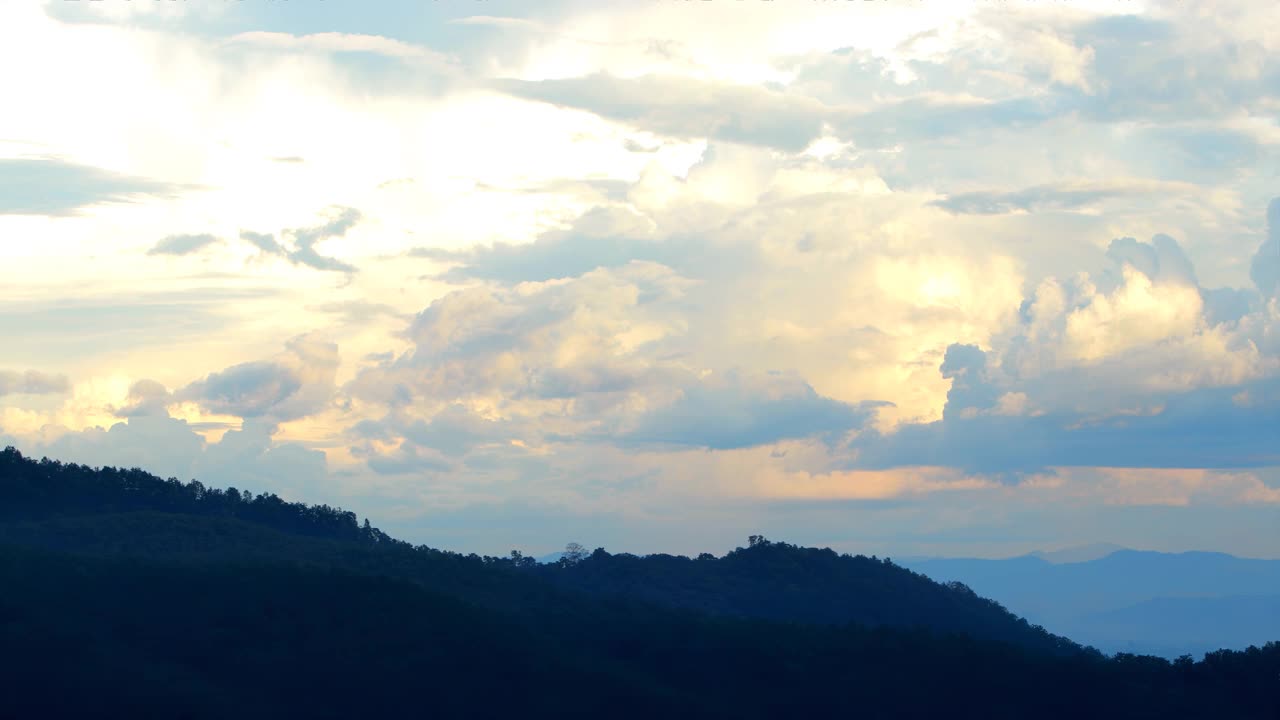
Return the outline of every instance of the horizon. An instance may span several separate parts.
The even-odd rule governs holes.
[[[868,556],[1002,559],[1109,544],[1151,552],[1213,552],[1280,561],[1280,38],[1280,5],[1253,1],[1226,8],[1152,2],[988,3],[815,3],[809,0],[637,4],[389,1],[374,8],[335,2],[43,2],[0,5],[0,62],[11,68],[0,132],[0,370],[0,446],[69,463],[123,467],[351,510],[396,538],[465,553],[546,555],[567,544],[690,555],[731,550],[751,535]]]
[[[1280,560],[1280,557],[1260,557],[1236,555],[1228,552],[1198,547],[1182,550],[1159,550],[1125,546],[1105,541],[1100,541],[1086,544],[1047,548],[1035,548],[1009,555],[893,555],[885,552],[884,558],[908,563],[933,560],[1009,560],[1037,557],[1051,564],[1067,564],[1097,560],[1119,552],[1127,552],[1147,554],[1180,555],[1196,554],[1223,555],[1242,560]],[[565,544],[577,544],[589,551],[598,548],[614,554],[629,554],[641,557],[665,554],[692,558],[708,550],[702,549],[674,552],[665,551],[641,552],[628,548],[609,548],[571,540]],[[842,554],[878,557],[855,549],[842,549],[826,546],[796,544],[785,538],[766,538],[760,535],[771,542],[780,542],[804,548],[833,550]],[[510,549],[543,562],[563,554],[564,550],[532,551],[518,547]],[[1104,551],[1099,555],[1093,555],[1083,560],[1050,560],[1044,557],[1098,550]],[[439,546],[434,549],[464,554],[474,552],[468,548]],[[736,545],[720,551],[718,558],[731,551],[744,549],[745,545]],[[97,471],[107,466],[86,466]],[[252,488],[241,487],[237,490],[253,492]],[[46,456],[40,460],[58,461]],[[118,467],[118,469],[146,469]],[[346,508],[338,507],[334,509],[346,511]],[[293,501],[308,504],[305,500]]]

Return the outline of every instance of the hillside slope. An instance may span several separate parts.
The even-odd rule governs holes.
[[[0,694],[0,717],[328,718],[349,717],[666,717],[733,718],[811,717],[930,718],[946,715],[992,718],[1276,718],[1280,645],[1211,654],[1199,663],[1094,653],[1037,644],[1048,635],[1013,620],[1027,635],[993,640],[985,634],[1006,631],[1007,613],[960,588],[940,586],[882,561],[762,541],[722,558],[640,558],[603,553],[540,568],[533,559],[466,556],[396,542],[348,513],[162,480],[137,471],[100,470],[27,459],[11,450],[0,454],[0,621],[5,692]],[[875,620],[877,627],[843,621],[854,614]]]

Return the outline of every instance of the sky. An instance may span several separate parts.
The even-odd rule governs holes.
[[[0,2],[0,444],[70,462],[118,466],[348,508],[408,541],[472,553],[551,552],[572,541],[617,552],[723,553],[752,535],[870,555],[1003,556],[1103,541],[1158,551],[1210,550],[1280,558],[1280,6],[1273,2],[704,0],[700,2],[225,0]]]

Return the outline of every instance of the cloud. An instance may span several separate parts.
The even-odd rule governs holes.
[[[58,374],[50,374],[34,370],[27,370],[23,372],[9,371],[0,371],[0,396],[20,394],[40,395],[65,393],[69,390],[70,384],[67,376]]]
[[[869,433],[856,440],[857,457],[850,467],[877,469],[921,465],[938,465],[958,468],[968,472],[1001,475],[1019,479],[1055,467],[1200,468],[1217,469],[1273,467],[1280,464],[1280,452],[1275,451],[1272,428],[1280,419],[1280,386],[1274,382],[1192,391],[1163,397],[1157,408],[1130,413],[1115,413],[1102,417],[1064,410],[1033,416],[1007,416],[992,414],[952,417],[931,424],[903,426],[890,435]],[[1266,402],[1242,409],[1234,399],[1245,387],[1268,398]]]
[[[223,371],[210,374],[207,378],[184,389],[182,397],[196,400],[212,413],[229,414],[245,417],[260,417],[295,394],[301,387],[301,381],[291,369],[269,362],[249,362],[230,367]]]
[[[5,348],[9,358],[32,364],[61,363],[70,358],[92,358],[101,354],[134,353],[144,348],[192,346],[234,326],[234,318],[227,310],[232,307],[267,306],[280,291],[276,288],[248,287],[206,287],[172,291],[115,291],[87,297],[67,297],[61,294],[52,300],[32,301],[10,309],[0,309],[0,336],[25,338],[26,342]]]
[[[873,414],[870,406],[857,407],[819,396],[808,384],[797,378],[778,375],[744,377],[738,373],[729,373],[722,377],[703,378],[685,387],[674,402],[646,413],[638,419],[634,428],[617,438],[625,443],[696,446],[714,449],[733,449],[769,444],[788,439],[822,437],[833,442],[866,423]]]
[[[167,407],[174,398],[164,385],[156,381],[148,379],[143,379],[135,382],[129,388],[126,405],[115,410],[113,414],[123,418],[150,416],[168,417]]]
[[[320,255],[315,248],[317,244],[328,240],[342,237],[361,220],[362,214],[354,208],[335,208],[329,221],[317,226],[285,230],[282,234],[293,237],[293,249],[286,248],[271,235],[242,230],[240,237],[258,249],[261,254],[279,256],[296,265],[302,265],[319,270],[351,273],[358,272],[356,267],[331,257]]]
[[[646,362],[664,337],[679,330],[669,315],[688,283],[667,268],[650,263],[633,262],[620,268],[596,269],[572,280],[520,284],[512,288],[475,287],[449,293],[416,315],[404,334],[414,347],[393,360],[361,371],[345,390],[355,398],[368,402],[401,405],[413,402],[428,412],[447,403],[502,396],[513,402],[550,400],[564,395],[610,397],[617,403],[630,388],[660,380],[664,369]]]
[[[398,319],[408,321],[412,316],[401,312],[391,305],[360,300],[350,300],[325,303],[306,308],[339,317],[344,324],[353,325],[365,325],[381,318]]]
[[[265,254],[279,255],[283,257],[288,257],[288,251],[274,239],[273,235],[241,230],[240,237],[255,247],[260,251]]]
[[[411,473],[441,473],[453,469],[453,465],[439,453],[410,444],[406,444],[390,453],[369,456],[367,460],[368,467],[376,473],[383,475],[399,475]]]
[[[934,202],[936,206],[957,214],[971,214],[994,215],[1016,212],[1077,211],[1095,206],[1104,201],[1114,198],[1145,194],[1189,193],[1197,189],[1188,183],[1132,182],[1113,182],[1058,183],[1033,187],[1011,192],[979,191],[956,194]]]
[[[160,240],[152,248],[147,251],[147,255],[169,255],[180,256],[195,253],[221,241],[216,236],[209,234],[200,234],[196,235],[170,235]]]
[[[704,250],[693,240],[645,238],[650,234],[643,218],[623,209],[594,208],[575,220],[572,228],[545,232],[532,243],[516,244],[500,243],[459,251],[447,251],[436,248],[415,248],[410,255],[455,265],[439,277],[459,283],[470,279],[493,280],[505,283],[534,282],[578,276],[595,269],[621,267],[634,260],[658,263],[673,268],[693,267]]]
[[[164,477],[175,477],[181,480],[197,479],[211,487],[234,487],[256,491],[276,492],[289,500],[338,503],[333,484],[329,479],[325,453],[293,443],[273,441],[271,424],[246,422],[242,428],[227,431],[218,443],[207,443],[185,420],[150,414],[133,416],[106,429],[99,427],[63,433],[49,441],[17,440],[16,445],[25,455],[53,457],[60,460],[94,466],[137,467]]]
[[[286,343],[286,349],[273,360],[241,363],[214,373],[175,392],[174,398],[181,401],[194,401],[210,413],[248,418],[260,418],[277,422],[305,417],[321,410],[330,402],[334,391],[334,380],[339,361],[337,345],[315,334],[297,336]]]
[[[1184,120],[1234,114],[1243,109],[1259,109],[1266,95],[1257,91],[1274,81],[1280,69],[1261,37],[1248,37],[1230,24],[1237,22],[1267,22],[1261,16],[1245,19],[1235,13],[1218,17],[1188,13],[1159,17],[1124,15],[1091,19],[1076,27],[1077,40],[1092,47],[1096,93],[1082,107],[1094,117],[1107,120]]]
[[[1113,241],[1105,254],[1112,266],[1095,277],[1082,276],[1065,283],[1051,278],[1043,281],[1021,310],[1019,328],[990,350],[959,344],[949,347],[939,372],[952,383],[942,421],[902,426],[890,433],[866,432],[856,439],[851,467],[877,469],[920,464],[950,466],[978,473],[1013,473],[1016,478],[1055,467],[1084,466],[1136,468],[1262,468],[1280,464],[1271,430],[1280,420],[1280,365],[1276,353],[1280,315],[1242,295],[1231,318],[1216,318],[1204,298],[1223,297],[1198,287],[1195,270],[1175,240],[1159,234],[1148,244],[1124,237]]]
[[[280,32],[255,31],[240,33],[225,40],[225,44],[250,46],[265,49],[333,53],[367,53],[405,60],[423,60],[442,68],[450,66],[452,62],[449,57],[425,47],[379,35],[327,32],[299,35]]]
[[[792,151],[802,150],[821,134],[823,121],[834,112],[810,97],[791,95],[753,85],[734,85],[677,76],[648,76],[625,78],[600,73],[582,77],[536,81],[494,80],[495,89],[519,97],[592,112],[611,119],[626,122],[661,135],[682,138],[703,138],[759,145]]]
[[[1253,258],[1250,270],[1250,275],[1255,285],[1264,296],[1270,298],[1280,298],[1280,198],[1275,198],[1269,204],[1267,214],[1267,236],[1257,251]]]
[[[33,157],[29,158],[0,158],[0,215],[44,215],[61,216],[74,215],[85,208],[106,203],[132,203],[147,199],[172,197],[192,187],[135,177],[54,157]]]
[[[322,270],[334,270],[344,272],[355,272],[356,268],[350,265],[329,257],[319,255],[313,247],[318,243],[329,239],[342,237],[362,219],[361,212],[353,208],[339,208],[329,222],[316,226],[285,231],[293,237],[296,249],[287,256],[290,261]]]

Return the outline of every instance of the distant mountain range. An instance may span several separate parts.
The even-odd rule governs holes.
[[[1241,648],[1280,638],[1280,560],[1245,559],[1214,552],[1165,553],[1133,550],[1107,544],[1001,559],[915,558],[898,562],[937,581],[960,581],[1034,623],[1107,652],[1132,652],[1174,657],[1184,654],[1197,655],[1223,647]]]

